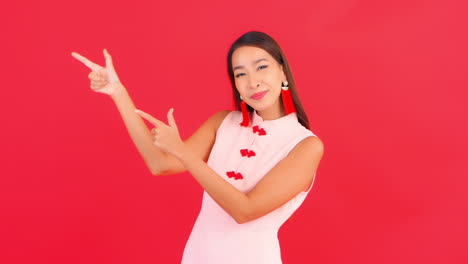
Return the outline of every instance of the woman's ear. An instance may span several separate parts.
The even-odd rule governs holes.
[[[280,65],[280,69],[282,73],[282,80],[287,80],[286,75],[284,71],[284,69],[283,65]]]

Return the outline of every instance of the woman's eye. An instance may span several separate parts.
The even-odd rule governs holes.
[[[258,67],[258,70],[264,69],[268,67],[268,65],[262,65]],[[246,74],[244,73],[238,73],[238,74],[234,76],[237,78],[238,78]]]

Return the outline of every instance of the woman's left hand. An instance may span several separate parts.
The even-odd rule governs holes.
[[[180,159],[185,151],[185,143],[181,139],[179,133],[178,128],[173,115],[173,107],[168,112],[167,116],[169,125],[167,125],[163,122],[155,118],[149,114],[137,109],[134,111],[139,115],[144,119],[145,119],[155,126],[151,131],[153,138],[153,144],[159,148],[163,151],[172,155]]]

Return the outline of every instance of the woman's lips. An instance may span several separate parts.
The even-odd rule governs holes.
[[[251,96],[251,98],[255,100],[259,100],[263,98],[268,91],[264,91],[262,92],[256,93]]]

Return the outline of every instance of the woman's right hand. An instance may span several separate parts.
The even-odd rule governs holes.
[[[92,62],[86,58],[76,52],[72,52],[71,55],[91,69],[91,71],[88,77],[91,81],[91,89],[97,92],[112,95],[117,91],[123,87],[120,81],[114,68],[110,54],[109,54],[105,48],[103,51],[105,59],[106,66],[103,67]]]

